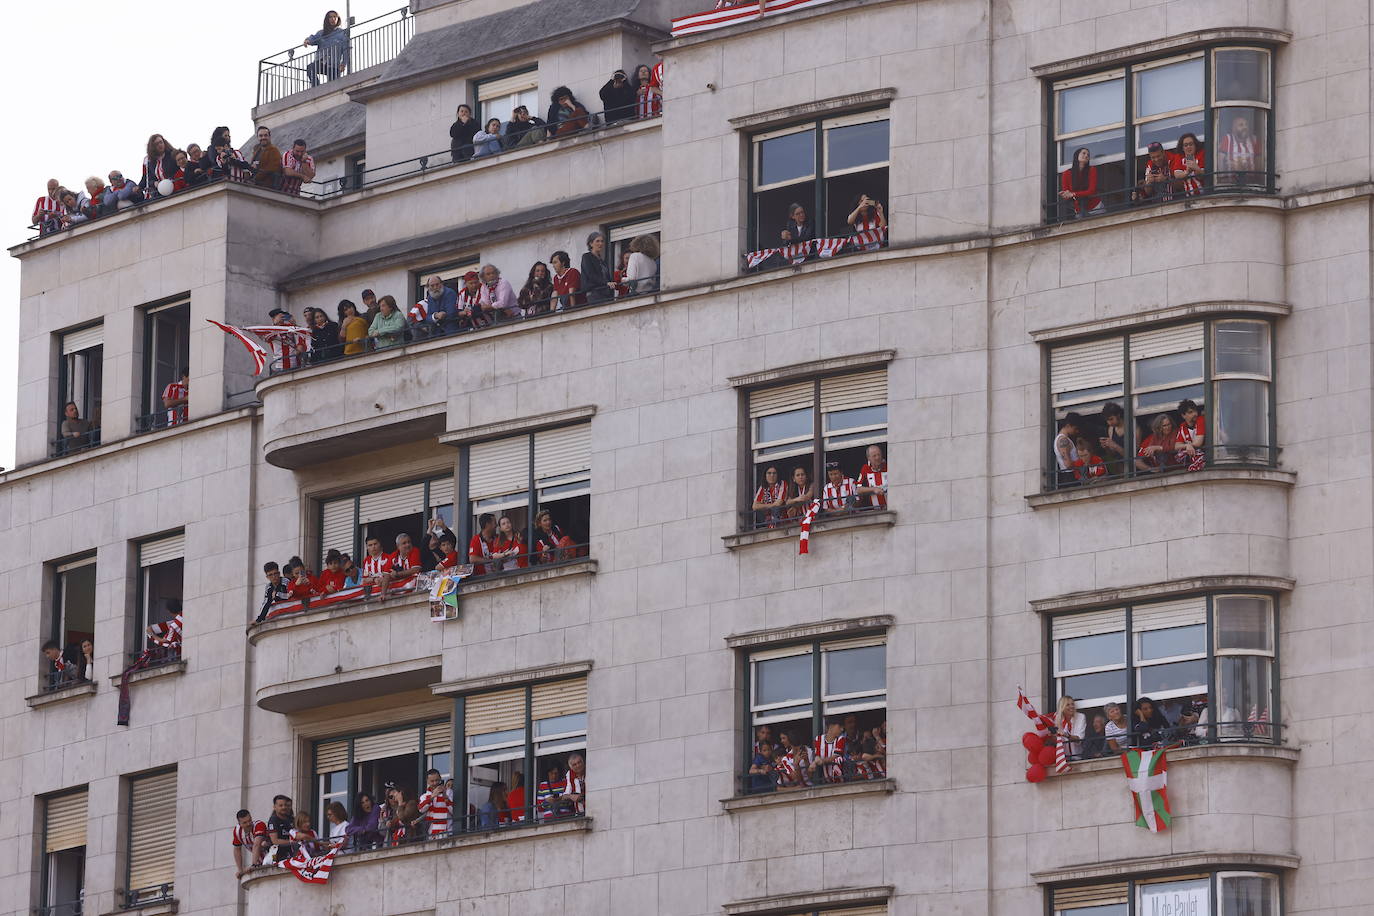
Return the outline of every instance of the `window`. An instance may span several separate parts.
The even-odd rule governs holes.
[[[47,680],[46,685],[49,689],[65,685],[76,679],[85,680],[87,675],[81,643],[94,640],[96,577],[96,557],[91,555],[55,565],[53,607],[48,638],[56,643],[66,661],[76,667],[69,667],[65,673],[58,673],[45,661],[43,665]]]
[[[824,499],[822,509],[830,514],[886,507],[886,492],[857,494],[856,489],[879,485],[886,488],[887,394],[886,369],[878,369],[752,390],[748,394],[752,477],[746,483],[747,505],[742,510],[743,530],[801,521],[807,503],[816,498]],[[864,478],[872,460],[880,460],[884,467],[874,480]],[[838,465],[840,483],[830,492],[828,464]],[[778,508],[772,508],[778,494],[784,497]]]
[[[40,916],[76,916],[81,913],[84,900],[84,879],[87,813],[87,790],[83,789],[47,797],[44,802],[43,829],[43,863],[41,877],[41,898]]]
[[[1203,175],[1194,183],[1171,183],[1167,197],[1151,192],[1149,201],[1202,193],[1212,189],[1273,190],[1273,175],[1265,151],[1270,148],[1271,52],[1265,48],[1218,47],[1059,80],[1052,85],[1051,155],[1055,166],[1048,192],[1047,219],[1057,220],[1130,205],[1136,185],[1144,178],[1149,143],[1159,142],[1171,157],[1178,153],[1180,138],[1192,133],[1202,149]],[[1067,176],[1078,150],[1087,148],[1093,170],[1078,179]],[[1067,179],[1075,190],[1097,189],[1094,197],[1080,196],[1077,203],[1059,197]]]
[[[1050,417],[1047,487],[1052,488],[1087,485],[1123,476],[1202,469],[1212,465],[1233,464],[1271,466],[1275,463],[1271,386],[1273,375],[1272,324],[1269,320],[1236,318],[1191,323],[1061,345],[1049,349]]]
[[[585,802],[570,803],[557,801],[568,789],[566,781],[574,757],[585,759],[587,724],[587,684],[585,676],[466,696],[459,701],[463,754],[463,778],[456,780],[455,809],[478,813],[467,821],[468,829],[494,829],[510,824],[544,821],[585,814]]]
[[[324,569],[324,558],[331,548],[349,554],[360,567],[366,541],[370,537],[379,537],[384,552],[389,553],[396,549],[396,537],[403,533],[410,535],[413,545],[420,549],[425,569],[433,569],[435,564],[433,553],[427,549],[429,520],[435,517],[441,518],[446,526],[453,527],[453,478],[448,475],[332,499],[321,502],[321,528],[319,569]]]
[[[806,212],[806,221],[814,225],[817,237],[846,238],[853,232],[847,220],[863,193],[886,207],[888,199],[889,121],[886,109],[818,120],[757,134],[751,139],[752,189],[750,205],[752,249],[764,249],[782,244],[780,234],[792,204],[800,204]]]
[[[58,399],[55,412],[57,417],[56,454],[61,454],[99,444],[100,439],[103,356],[103,325],[97,323],[82,329],[64,333],[59,337],[60,349]],[[75,415],[68,411],[68,404],[75,404]]]
[[[476,85],[477,110],[476,115],[479,125],[492,117],[499,118],[503,126],[511,119],[513,110],[524,105],[534,117],[542,117],[538,87],[538,68],[531,68],[507,75],[480,81]]]
[[[880,778],[885,777],[886,719],[886,672],[885,637],[874,636],[842,640],[810,642],[751,652],[747,658],[747,682],[746,695],[743,791],[747,793]],[[827,751],[826,741],[843,738],[838,764],[810,766],[817,754]],[[773,746],[773,774],[752,774],[761,743]]]
[[[365,151],[345,156],[344,165],[344,176],[340,182],[340,190],[360,190],[365,182],[366,164]]]
[[[135,616],[133,635],[134,655],[152,648],[157,661],[176,661],[180,656],[180,650],[166,650],[152,642],[146,634],[146,627],[168,623],[182,611],[184,567],[184,533],[179,532],[156,539],[138,544],[139,581],[138,586],[138,610]]]
[[[657,241],[661,239],[661,220],[658,214],[628,222],[606,226],[604,232],[608,242],[607,261],[613,271],[622,271],[624,263],[630,252],[630,244],[634,238],[643,235],[651,236]]]
[[[445,286],[459,292],[464,287],[463,276],[470,271],[480,271],[480,258],[474,255],[457,261],[414,272],[414,281],[413,302],[422,299],[427,295],[426,283],[430,277],[437,275],[441,277]],[[507,277],[508,280],[517,291],[523,283],[523,279]]]
[[[143,396],[143,409],[137,425],[139,431],[158,429],[186,421],[188,414],[186,408],[165,409],[163,398],[168,392],[168,385],[180,384],[182,371],[189,369],[190,302],[181,301],[150,308],[144,311]]]
[[[492,539],[509,546],[518,540],[526,546],[520,555],[482,566],[476,573],[511,572],[535,563],[548,564],[586,556],[590,524],[591,456],[590,423],[583,423],[464,446],[461,455],[463,498],[467,509],[460,521],[460,553],[482,529],[482,518],[489,514],[497,527]],[[502,518],[509,518],[513,538],[502,535]]]
[[[384,798],[386,786],[391,783],[404,788],[417,797],[424,792],[426,770],[436,768],[445,780],[451,778],[452,729],[448,718],[315,742],[313,752],[315,780],[313,812],[322,812],[317,819],[326,824],[322,814],[330,803],[337,802],[354,815],[359,793],[366,793],[379,804]]]
[[[125,903],[130,907],[172,898],[175,871],[177,788],[177,770],[170,769],[128,779],[129,800],[125,854],[126,858]]]
[[[1259,871],[1217,871],[1209,873],[1154,877],[1057,888],[1049,891],[1053,916],[1155,916],[1159,914],[1218,914],[1222,916],[1280,916],[1280,879],[1276,873]]]
[[[1272,595],[1221,593],[1053,616],[1050,620],[1052,697],[1073,697],[1082,720],[1083,740],[1070,742],[1070,755],[1079,758],[1109,756],[1129,747],[1181,743],[1188,745],[1233,741],[1279,741],[1279,727],[1271,721],[1277,707],[1277,657],[1274,622],[1275,602]],[[1135,707],[1148,701],[1156,717],[1150,723],[1136,717]]]

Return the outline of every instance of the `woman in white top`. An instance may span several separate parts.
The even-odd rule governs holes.
[[[650,292],[658,288],[658,268],[659,248],[657,239],[652,235],[639,235],[632,240],[629,249],[631,253],[628,261],[626,279],[631,295]]]
[[[1123,753],[1129,748],[1129,727],[1121,707],[1115,703],[1108,703],[1105,707],[1107,718],[1105,729],[1108,750],[1112,752]]]
[[[1084,714],[1077,711],[1075,699],[1067,695],[1061,697],[1058,704],[1058,711],[1055,717],[1054,723],[1061,735],[1068,739],[1068,751],[1070,757],[1080,757],[1082,750],[1082,740],[1086,727],[1086,718]]]

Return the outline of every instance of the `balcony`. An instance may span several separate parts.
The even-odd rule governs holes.
[[[342,27],[348,34],[346,44],[332,51],[311,46],[294,46],[260,60],[258,68],[257,106],[268,104],[304,91],[315,86],[322,75],[331,84],[346,75],[358,74],[396,58],[414,34],[414,21],[407,6],[367,21]]]

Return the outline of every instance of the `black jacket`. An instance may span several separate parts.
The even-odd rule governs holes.
[[[635,88],[628,79],[620,87],[616,87],[612,77],[600,90],[600,97],[603,103],[604,117],[607,123],[634,118],[637,102],[637,93]]]
[[[474,118],[465,123],[457,120],[450,126],[451,150],[454,161],[466,161],[473,157],[473,138],[481,127],[477,120]]]
[[[175,159],[175,153],[169,145],[161,158],[163,172],[165,179],[173,179],[178,170]],[[151,161],[145,156],[142,175],[137,185],[146,193],[151,194],[156,188],[157,179],[149,175]]]
[[[779,231],[778,239],[780,244],[792,244],[798,242],[811,240],[815,238],[815,232],[813,224],[809,222],[798,224],[789,219]],[[791,233],[792,237],[790,241],[782,240],[782,231],[787,231]]]
[[[283,577],[275,586],[272,582],[267,583],[260,612],[255,621],[259,623],[265,620],[272,604],[286,600],[290,597],[289,586]]]
[[[522,121],[514,119],[506,123],[504,139],[505,148],[512,148],[532,129],[546,127],[546,121],[532,115],[529,121]]]
[[[595,256],[590,250],[582,255],[580,267],[581,289],[586,295],[588,305],[613,299],[613,293],[608,285],[612,279],[607,263],[602,259]]]

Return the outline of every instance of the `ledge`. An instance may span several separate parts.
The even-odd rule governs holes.
[[[492,439],[590,420],[597,413],[595,404],[569,409],[446,432],[438,437],[439,443],[454,446],[473,443],[488,439]]]
[[[811,532],[813,538],[820,534],[865,527],[880,526],[890,527],[894,525],[897,515],[892,509],[860,512],[835,518],[819,517],[813,522]],[[727,549],[731,549],[797,537],[800,529],[800,520],[775,528],[723,535],[721,539]]]
[[[1287,577],[1256,575],[1219,575],[1194,577],[1153,584],[1117,588],[1090,590],[1030,601],[1030,608],[1037,613],[1054,613],[1063,611],[1078,610],[1164,598],[1206,591],[1240,590],[1293,591],[1296,580]]]
[[[1174,51],[1183,51],[1197,46],[1230,42],[1269,44],[1285,44],[1291,41],[1293,35],[1288,31],[1251,27],[1231,27],[1195,31],[1175,36],[1129,45],[1098,53],[1032,66],[1031,73],[1036,78],[1056,77],[1080,71],[1126,63]]]
[[[1038,884],[1054,884],[1115,877],[1127,877],[1158,871],[1170,871],[1231,866],[1294,869],[1299,867],[1301,860],[1297,855],[1280,855],[1245,852],[1232,854],[1208,853],[1189,853],[1116,860],[1109,863],[1097,863],[1033,872],[1030,877]]]
[[[382,849],[342,854],[336,858],[334,869],[344,869],[356,864],[414,856],[439,854],[450,850],[535,839],[544,839],[551,836],[589,832],[593,829],[593,819],[588,816],[544,824],[510,827],[483,833],[466,834],[435,841],[427,841]],[[239,882],[244,888],[277,878],[295,877],[287,869],[261,865],[249,871]]]
[[[1129,329],[1133,331],[1155,324],[1169,323],[1192,318],[1237,316],[1242,317],[1266,316],[1275,317],[1288,317],[1292,311],[1290,304],[1275,302],[1255,302],[1239,300],[1199,301],[1179,306],[1144,311],[1116,318],[1090,321],[1029,332],[1032,340],[1037,343],[1049,343]]]
[[[897,90],[891,87],[838,96],[728,119],[728,123],[738,130],[751,130],[785,122],[829,114],[846,110],[888,103],[897,97]]]
[[[1298,748],[1266,743],[1229,742],[1176,748],[1168,751],[1168,762],[1171,767],[1177,762],[1214,759],[1232,758],[1276,760],[1288,764],[1296,764],[1301,753]],[[1071,762],[1072,768],[1068,773],[1055,775],[1051,773],[1050,778],[1058,780],[1071,779],[1080,774],[1107,772],[1119,773],[1122,767],[1120,756],[1114,754],[1104,758]]]
[[[36,708],[69,700],[92,695],[97,692],[97,684],[93,681],[84,681],[57,690],[45,692],[26,697],[25,701],[30,708]]]
[[[598,563],[597,559],[585,558],[564,563],[528,569],[522,572],[510,573],[485,577],[472,581],[465,580],[460,589],[460,601],[464,597],[504,588],[516,587],[571,576],[596,574]]]
[[[262,444],[264,460],[276,467],[295,470],[315,464],[358,455],[394,446],[409,444],[437,435],[445,426],[447,403],[410,408],[345,422],[325,428],[269,439]]]
[[[569,663],[531,668],[497,674],[450,681],[433,685],[432,692],[437,695],[459,695],[545,681],[557,680],[586,675],[594,667],[591,659]]]
[[[895,781],[890,778],[823,786],[780,790],[772,792],[736,796],[720,800],[724,810],[730,813],[782,804],[803,803],[856,795],[879,794],[889,794],[898,790]]]
[[[187,669],[187,661],[183,658],[180,660],[140,670],[131,674],[129,678],[130,685],[162,677],[183,674]],[[111,685],[115,687],[119,687],[123,673],[108,677]]]
[[[442,669],[442,656],[434,655],[346,671],[336,666],[334,673],[267,685],[255,690],[255,702],[261,708],[272,712],[287,713],[322,705],[330,705],[381,696],[426,687],[440,676]]]
[[[895,624],[895,618],[890,615],[873,615],[858,618],[836,619],[729,635],[725,637],[726,646],[732,649],[745,648],[846,634],[856,635],[889,629]]]
[[[723,912],[729,916],[768,916],[812,911],[822,907],[880,905],[890,899],[894,892],[894,885],[868,887],[844,888],[814,892],[756,898],[723,905]]]
[[[732,387],[743,388],[840,371],[886,365],[896,358],[896,350],[886,349],[847,356],[811,361],[744,375],[727,377]]]
[[[178,913],[179,909],[179,900],[172,898],[144,905],[136,905],[128,907],[120,907],[100,915],[103,916],[143,916],[165,916]],[[277,869],[285,873],[285,869]]]
[[[428,620],[429,595],[427,591],[422,593],[411,593],[387,602],[373,601],[360,601],[328,607],[312,611],[308,610],[284,615],[249,625],[248,643],[255,645],[265,635],[281,630],[338,620],[372,612],[423,607]]]
[[[1296,473],[1292,471],[1263,468],[1211,468],[1195,472],[1180,472],[1138,477],[1120,481],[1028,495],[1024,498],[1033,509],[1090,499],[1134,494],[1163,487],[1182,486],[1206,483],[1252,483],[1292,487],[1296,481]]]

